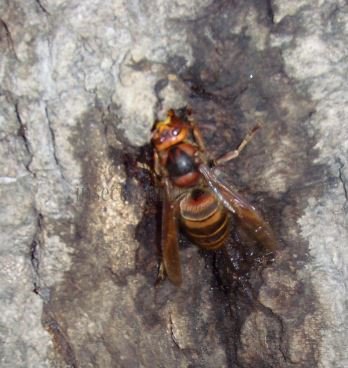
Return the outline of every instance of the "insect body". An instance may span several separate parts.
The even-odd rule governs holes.
[[[205,249],[212,250],[221,247],[226,242],[228,235],[230,226],[230,217],[228,212],[209,189],[198,188],[187,193],[180,202],[180,219],[185,232],[192,242]]]
[[[258,128],[258,125],[248,134],[237,149],[226,154],[215,160],[208,159],[201,133],[193,121],[187,118],[180,118],[174,114],[174,110],[170,110],[166,119],[156,123],[152,135],[152,141],[154,148],[154,170],[160,186],[163,188],[161,245],[162,249],[162,270],[174,284],[178,285],[182,282],[178,243],[178,226],[179,224],[191,241],[202,248],[212,250],[222,247],[229,238],[231,215],[235,218],[240,227],[251,237],[267,249],[273,250],[276,246],[276,241],[271,229],[254,207],[229,186],[227,186],[217,178],[214,171],[216,167],[220,166],[237,157],[241,151],[252,138]]]

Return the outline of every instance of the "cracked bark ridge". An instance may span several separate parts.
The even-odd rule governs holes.
[[[287,2],[283,0],[248,1],[200,0],[193,2],[157,0],[141,2],[59,0],[38,0],[25,2],[16,0],[0,2],[0,153],[0,210],[1,266],[0,328],[2,367],[244,367],[347,367],[346,338],[347,261],[344,246],[347,242],[347,130],[344,126],[347,111],[346,56],[348,9],[344,0]],[[179,290],[166,282],[154,288],[159,260],[159,237],[158,194],[153,188],[150,175],[136,164],[151,161],[150,147],[146,145],[155,116],[161,118],[168,108],[181,108],[189,103],[206,139],[211,154],[216,156],[237,146],[246,132],[258,121],[263,127],[239,158],[221,172],[222,177],[237,188],[264,213],[280,239],[280,248],[274,259],[262,255],[253,244],[246,246],[242,235],[233,230],[227,251],[202,252],[182,237],[180,249],[185,282]]]

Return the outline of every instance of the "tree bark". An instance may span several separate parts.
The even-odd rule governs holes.
[[[1,367],[277,367],[347,367],[347,226],[348,131],[347,126],[347,41],[348,6],[344,0],[287,2],[283,0],[247,1],[206,0],[184,1],[151,0],[144,2],[58,0],[14,1],[1,0],[0,5],[0,193],[1,285],[0,312]],[[279,249],[271,256],[246,240],[234,224],[226,250],[203,252],[181,236],[182,287],[178,288],[165,281],[155,286],[160,257],[159,238],[159,200],[149,173],[137,163],[151,164],[150,132],[155,119],[163,117],[169,108],[180,109],[189,105],[204,137],[212,158],[237,147],[244,135],[259,121],[263,127],[237,159],[220,171],[221,178],[235,187],[261,211],[279,238]]]

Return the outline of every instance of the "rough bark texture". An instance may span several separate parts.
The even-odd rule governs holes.
[[[286,1],[166,0],[130,1],[70,0],[0,0],[0,220],[1,238],[0,355],[2,368],[25,367],[275,367],[347,367],[347,245],[348,109],[347,64],[348,8],[345,0]],[[148,140],[152,123],[169,108],[179,108],[190,105],[206,139],[210,152],[215,156],[235,147],[257,120],[264,127],[239,158],[220,174],[236,186],[265,214],[279,238],[279,248],[272,263],[250,246],[239,242],[233,231],[227,252],[204,253],[183,238],[181,254],[184,273],[184,285],[179,289],[165,282],[154,288],[159,258],[158,239],[159,222],[149,174],[136,167],[136,160],[145,161],[149,154]]]

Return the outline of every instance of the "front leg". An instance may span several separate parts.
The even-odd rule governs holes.
[[[164,181],[168,176],[168,175],[165,169],[162,164],[161,165],[160,158],[158,152],[155,151],[154,154],[154,167],[152,171],[153,173],[155,185],[158,187],[163,187],[164,185]]]
[[[196,124],[193,121],[189,122],[191,123],[192,131],[194,139],[199,149],[199,151],[198,155],[203,162],[208,163],[212,161],[209,157],[208,153],[207,153],[203,137],[201,131]]]
[[[238,157],[241,152],[245,147],[253,138],[256,132],[261,126],[260,124],[257,124],[245,137],[238,147],[234,150],[227,153],[216,159],[212,161],[211,165],[214,167],[220,166]]]
[[[206,150],[204,140],[202,134],[200,130],[193,121],[192,123],[191,121],[192,130],[194,138],[201,152],[205,154]]]

